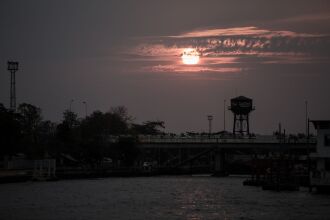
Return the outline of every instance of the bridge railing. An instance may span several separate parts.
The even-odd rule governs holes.
[[[180,137],[176,136],[174,137],[170,136],[152,135],[142,135],[137,137],[137,141],[140,143],[292,143],[303,144],[312,143],[310,144],[316,143],[316,139],[311,137],[308,141],[306,138],[297,139],[293,139],[288,137],[284,137],[280,139],[275,136],[269,136],[263,135],[252,137],[210,137],[206,136],[188,137]],[[117,142],[120,137],[112,137],[110,142]]]

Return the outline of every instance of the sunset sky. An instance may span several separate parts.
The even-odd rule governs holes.
[[[275,1],[255,0],[246,1],[240,0],[179,0],[158,1],[154,0],[90,1],[10,1],[2,0],[0,4],[0,102],[9,107],[9,89],[10,75],[7,70],[7,60],[18,60],[21,68],[17,73],[17,104],[25,102],[41,107],[45,119],[60,121],[64,110],[69,108],[70,100],[73,99],[72,108],[81,117],[85,117],[83,101],[87,102],[89,113],[97,109],[107,112],[111,107],[122,105],[127,107],[130,115],[134,116],[136,122],[151,120],[164,120],[167,132],[204,131],[208,129],[207,115],[214,115],[213,127],[215,132],[223,129],[223,101],[241,95],[252,98],[256,109],[251,115],[251,132],[268,134],[276,130],[280,121],[288,133],[305,132],[305,101],[307,100],[310,119],[330,119],[330,1],[326,0],[279,0]],[[232,113],[226,111],[227,130],[232,128]],[[184,54],[192,55],[196,60],[182,60]]]

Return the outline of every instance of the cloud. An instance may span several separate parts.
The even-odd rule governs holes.
[[[301,33],[297,33],[290,31],[273,31],[265,29],[261,29],[253,26],[247,26],[249,27],[244,27],[224,28],[210,29],[198,30],[189,32],[174,36],[170,36],[168,37],[181,38],[187,38],[208,37],[213,37],[234,36],[253,36],[266,38],[279,37],[310,37],[321,36],[319,35]]]
[[[220,28],[212,28],[199,30],[195,30],[177,35],[152,37],[139,39],[136,46],[127,50],[131,60],[137,61],[143,61],[146,65],[140,70],[155,72],[201,72],[226,73],[239,72],[245,69],[248,69],[251,62],[259,64],[290,64],[313,63],[330,63],[330,36],[322,34],[300,33],[287,30],[273,30],[263,29],[252,26],[246,27]],[[195,48],[201,56],[199,65],[183,65],[180,56],[185,48]]]
[[[217,67],[215,68],[211,66],[203,66],[199,65],[195,66],[175,65],[155,65],[157,66],[146,67],[145,70],[148,70],[152,72],[171,72],[182,73],[201,72],[207,72],[220,73],[239,72],[241,71],[241,68],[227,67],[223,67],[219,68]]]

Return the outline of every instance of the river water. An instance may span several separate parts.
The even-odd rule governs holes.
[[[324,195],[310,194],[307,190],[296,192],[280,192],[264,191],[260,188],[242,185],[243,178],[237,177],[230,177],[222,178],[194,176],[171,176],[168,177],[107,178],[103,179],[79,180],[71,180],[52,182],[31,182],[0,185],[0,219],[31,219],[35,220],[60,219],[84,219],[88,220],[99,219],[113,220],[130,219],[164,220],[177,219],[197,220],[204,219],[237,219],[241,220],[254,219],[330,219],[330,195]]]

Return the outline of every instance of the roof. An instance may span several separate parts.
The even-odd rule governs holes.
[[[253,100],[244,96],[239,96],[231,99],[232,100],[237,100],[242,101],[246,101],[246,100],[250,101]]]
[[[330,120],[311,120],[311,121],[313,124],[315,128],[315,129],[319,130],[317,129],[330,129]]]

